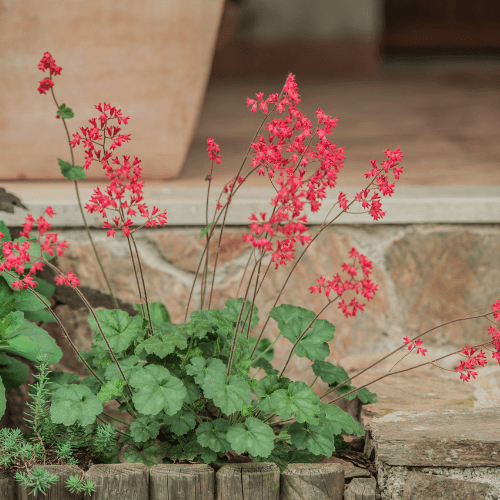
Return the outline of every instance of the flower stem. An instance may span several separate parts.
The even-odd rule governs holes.
[[[80,211],[85,228],[99,266],[108,288],[109,293],[113,302],[114,308],[118,310],[118,306],[103,266],[98,254],[85,217],[79,191],[78,185],[78,181],[75,179],[74,181],[77,198]],[[66,120],[61,116],[62,121],[67,135],[68,143],[71,140],[68,128],[66,124]],[[50,89],[54,101],[58,110],[60,106],[57,101],[52,86]],[[71,156],[72,167],[75,167],[73,148],[69,145]]]

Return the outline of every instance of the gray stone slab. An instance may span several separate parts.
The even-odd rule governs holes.
[[[450,500],[476,500],[485,498],[492,487],[487,484],[478,482],[456,479],[436,475],[411,472],[408,477],[403,492],[403,500],[427,500],[431,499]]]
[[[424,412],[408,412],[398,411],[370,421],[371,436],[378,460],[390,466],[472,467],[500,466],[500,435],[497,430],[500,414],[500,408],[473,410],[443,410]]]

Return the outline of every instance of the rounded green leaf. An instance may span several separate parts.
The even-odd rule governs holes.
[[[168,426],[173,433],[177,435],[184,435],[196,427],[196,419],[193,413],[188,410],[182,409],[174,415],[164,415],[163,419],[163,423]]]
[[[226,437],[230,425],[228,421],[224,419],[217,419],[211,422],[203,422],[196,430],[197,441],[201,446],[206,447],[217,453],[221,452],[224,453],[230,450],[231,446]]]
[[[138,344],[135,349],[135,353],[137,354],[144,350],[149,354],[153,353],[160,358],[164,358],[173,352],[177,349],[181,350],[187,348],[187,342],[185,337],[179,332],[174,331],[170,333],[165,333],[159,334],[157,333],[153,336]]]
[[[345,369],[339,366],[335,366],[331,362],[318,360],[311,365],[313,371],[315,375],[319,377],[326,383],[330,385],[337,384],[349,379],[349,377]]]
[[[164,448],[156,441],[149,441],[139,444],[125,445],[120,454],[120,461],[130,463],[143,463],[149,468],[160,463],[160,461],[165,455]]]
[[[200,356],[197,356],[190,359],[190,363],[185,368],[187,374],[193,376],[196,383],[201,385],[205,377],[207,370],[207,364],[206,359]]]
[[[106,382],[100,389],[97,395],[100,400],[105,403],[116,397],[121,395],[124,389],[126,384],[124,380],[120,378],[120,379],[116,378]]]
[[[291,381],[285,377],[280,378],[276,375],[267,375],[258,381],[253,389],[256,394],[261,398],[258,403],[260,409],[266,413],[271,413],[274,411],[270,399],[273,393],[278,390],[287,388]]]
[[[75,166],[68,162],[58,159],[58,163],[60,167],[61,172],[64,177],[70,180],[82,180],[86,178],[86,173],[82,166],[75,165]]]
[[[270,405],[282,419],[286,420],[290,418],[294,415],[296,420],[300,422],[318,423],[318,413],[320,409],[320,399],[308,385],[303,382],[291,382],[287,389],[280,389],[274,392],[270,398]]]
[[[97,317],[103,331],[106,336],[111,347],[115,353],[121,353],[127,349],[134,340],[138,337],[141,332],[142,326],[142,318],[139,316],[130,317],[125,311],[119,310],[108,310],[104,309],[95,311]],[[97,345],[107,348],[103,338],[98,328],[97,324],[92,315],[89,315],[89,325],[95,332],[94,337],[96,340]]]
[[[321,404],[320,419],[333,434],[339,435],[341,434],[363,436],[365,433],[363,426],[349,414],[345,412],[340,408],[332,404],[323,403]]]
[[[187,392],[181,380],[171,374],[167,368],[157,365],[148,365],[143,369],[134,373],[130,379],[130,385],[135,389],[133,397],[133,401],[138,411],[146,415],[151,414],[157,414],[162,410],[169,415],[173,415],[181,409],[183,400],[187,396]]]
[[[96,416],[100,414],[103,410],[103,404],[98,397],[94,395],[88,387],[72,384],[72,385],[59,388],[51,398],[52,402],[50,409],[51,418],[54,423],[63,424],[67,426],[74,424],[76,422],[83,426],[89,425],[95,421]]]
[[[244,405],[249,405],[253,400],[250,387],[248,383],[237,375],[234,375],[228,378],[224,372],[223,377],[218,373],[216,377],[211,378],[210,366],[208,372],[204,380],[202,387],[205,397],[213,400],[215,405],[219,407],[227,416],[241,410]]]
[[[313,426],[296,422],[295,422],[287,429],[291,437],[291,444],[299,450],[306,449],[313,454],[328,457],[332,456],[333,451],[335,451],[334,439],[330,430],[324,426]]]
[[[157,421],[147,417],[140,417],[135,420],[130,426],[130,434],[136,442],[143,442],[152,439],[156,438],[159,432],[160,425]]]
[[[311,328],[309,328],[296,347],[294,353],[300,357],[306,357],[312,361],[318,360],[324,360],[329,354],[329,347],[327,343],[333,340],[334,337],[335,327],[326,320],[322,319],[314,322]],[[283,304],[270,310],[270,316],[278,322],[278,326],[282,335],[294,344],[314,319],[316,315],[314,312],[301,307]]]
[[[232,448],[236,453],[240,454],[247,452],[251,455],[262,457],[268,457],[274,448],[274,434],[272,428],[258,419],[249,416],[244,423],[234,424],[227,433],[227,438]]]
[[[225,317],[232,322],[236,324],[242,307],[243,301],[241,297],[237,299],[230,299],[225,303],[226,307],[222,312]],[[258,309],[255,305],[252,310],[251,325],[251,329],[259,322]],[[241,323],[242,325],[250,311],[251,302],[248,300],[246,300],[242,316]]]

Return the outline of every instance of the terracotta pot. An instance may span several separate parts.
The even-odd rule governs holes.
[[[50,94],[42,95],[37,92],[38,82],[49,75],[38,70],[38,63],[47,50],[64,70],[54,78],[56,99],[74,110],[75,117],[67,122],[71,134],[88,124],[87,120],[97,115],[94,105],[100,102],[109,102],[131,118],[123,133],[132,135],[132,142],[115,152],[141,158],[144,178],[169,179],[180,173],[196,124],[207,83],[224,4],[224,0],[148,0],[142,3],[131,0],[122,0],[118,3],[89,0],[85,2],[52,0],[26,0],[22,2],[10,1],[0,3],[0,89],[0,146],[2,153],[0,160],[0,179],[62,179],[56,158],[71,161],[65,130],[56,118],[56,107]],[[88,179],[102,179],[102,170],[96,165],[88,170]],[[85,155],[82,148],[75,148],[76,164],[83,165]]]

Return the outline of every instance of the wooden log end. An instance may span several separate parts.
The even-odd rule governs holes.
[[[342,500],[344,492],[344,471],[342,465],[334,463],[309,463],[307,464],[289,464],[285,470],[281,475],[281,495],[280,500]]]

